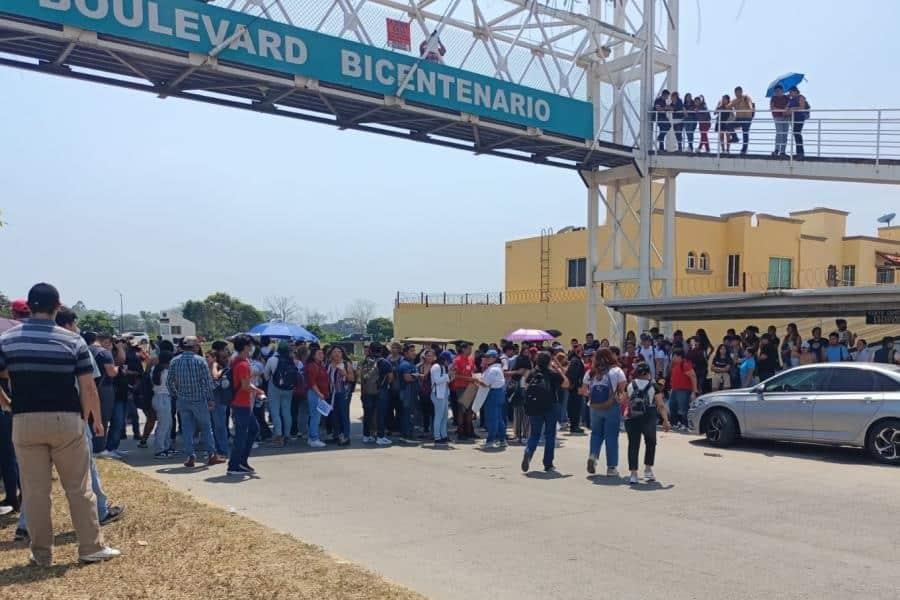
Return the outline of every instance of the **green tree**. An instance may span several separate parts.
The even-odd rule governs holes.
[[[209,339],[220,338],[247,331],[255,325],[264,320],[263,314],[255,307],[229,295],[223,292],[215,292],[203,300],[189,300],[185,302],[182,311],[183,316],[196,324],[198,333]]]
[[[366,333],[376,341],[383,342],[390,340],[394,334],[394,326],[392,320],[384,317],[380,317],[369,320],[366,326]]]
[[[0,317],[11,318],[11,303],[8,297],[0,291]]]
[[[114,316],[107,312],[103,311],[87,311],[79,315],[78,322],[78,326],[84,331],[92,331],[98,333],[106,333],[111,334],[115,332],[116,321]]]

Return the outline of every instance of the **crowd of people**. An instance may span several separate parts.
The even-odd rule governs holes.
[[[656,140],[659,152],[667,152],[667,137],[672,132],[678,152],[694,152],[695,132],[699,131],[699,142],[696,149],[697,153],[710,153],[709,132],[712,128],[718,135],[720,153],[730,154],[732,143],[741,143],[740,155],[746,155],[749,149],[751,124],[756,116],[756,106],[751,97],[739,86],[734,89],[734,97],[724,94],[711,112],[704,96],[685,93],[683,100],[677,91],[662,90],[654,101],[650,115],[657,128]],[[769,111],[775,126],[775,144],[771,156],[778,158],[787,157],[788,134],[792,132],[794,140],[793,154],[795,158],[804,158],[803,126],[810,115],[810,104],[795,85],[786,90],[777,84],[770,99]]]
[[[557,431],[590,436],[587,471],[594,475],[604,450],[607,477],[619,477],[619,430],[626,430],[629,484],[654,480],[657,429],[687,431],[690,401],[705,392],[751,386],[784,368],[817,362],[866,361],[900,363],[900,354],[888,337],[874,353],[840,318],[827,338],[817,326],[805,340],[793,323],[781,335],[773,325],[764,333],[752,325],[739,333],[732,329],[715,346],[702,328],[687,339],[680,330],[667,337],[656,329],[626,335],[622,349],[588,333],[583,341],[573,337],[567,349],[560,342],[500,342],[476,346],[463,342],[453,347],[370,343],[361,359],[353,362],[342,347],[237,335],[229,341],[214,341],[205,353],[196,337],[183,338],[179,343],[116,339],[109,335],[78,331],[77,314],[60,305],[58,292],[49,284],[38,284],[14,307],[23,323],[0,335],[0,404],[4,405],[0,430],[0,462],[6,497],[0,505],[20,512],[17,539],[31,539],[33,562],[48,565],[52,555],[49,466],[55,465],[68,500],[79,541],[79,557],[86,562],[116,557],[119,551],[103,545],[100,527],[121,517],[125,507],[113,505],[105,495],[93,458],[125,458],[121,447],[132,408],[143,410],[145,424],[131,414],[132,434],[140,449],[151,445],[156,459],[183,457],[186,469],[197,467],[202,449],[207,467],[225,463],[228,476],[247,477],[256,473],[248,459],[260,443],[278,448],[303,442],[314,450],[352,444],[351,400],[358,389],[363,415],[360,442],[365,445],[420,444],[427,439],[438,445],[469,442],[484,438],[484,450],[500,450],[514,443],[523,447],[522,470],[527,472],[542,440],[544,470],[553,473]],[[643,474],[639,477],[640,442],[644,443]]]

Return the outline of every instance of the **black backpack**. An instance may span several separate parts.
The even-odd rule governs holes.
[[[277,366],[273,375],[272,382],[278,389],[288,391],[293,391],[298,381],[299,372],[297,366],[289,357],[277,356],[278,361]]]
[[[631,390],[629,397],[629,414],[628,419],[642,418],[653,405],[652,403],[655,392],[654,384],[651,382],[642,390],[632,381]]]
[[[552,406],[555,401],[555,396],[548,375],[539,369],[537,369],[527,376],[524,394],[524,405],[526,416],[543,416]]]

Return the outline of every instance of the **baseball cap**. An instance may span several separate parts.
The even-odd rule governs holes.
[[[497,358],[499,357],[499,353],[495,350],[491,349],[486,352],[485,352],[484,356],[487,358]]]
[[[29,315],[31,312],[27,302],[25,299],[15,299],[11,304],[11,311],[15,317],[15,315]]]
[[[650,374],[650,369],[648,363],[639,363],[635,366],[634,373],[635,376],[642,376]]]
[[[28,306],[32,312],[51,312],[56,310],[60,304],[60,298],[58,290],[52,285],[47,283],[36,283],[29,291],[27,301]]]
[[[186,348],[187,347],[195,347],[199,346],[199,339],[195,336],[185,336],[181,341],[181,346]]]
[[[441,352],[439,356],[439,360],[442,361],[452,361],[453,359],[453,355],[451,352],[444,350],[446,351]]]

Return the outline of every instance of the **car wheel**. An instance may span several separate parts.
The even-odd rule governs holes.
[[[723,409],[713,409],[706,419],[706,436],[708,441],[712,444],[716,446],[722,447],[731,445],[735,440],[737,436],[737,424],[734,416],[730,411]]]
[[[891,419],[879,423],[870,431],[867,442],[867,450],[874,458],[880,462],[890,464],[900,464],[900,420],[895,419]]]

